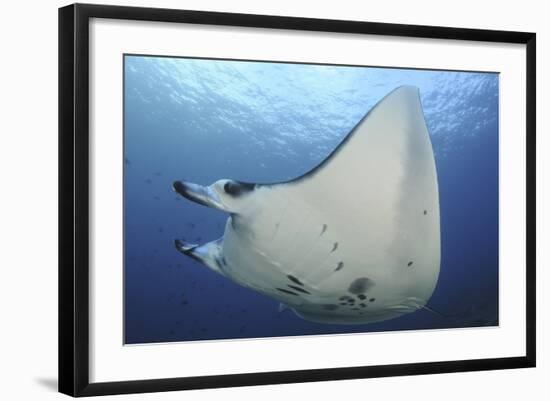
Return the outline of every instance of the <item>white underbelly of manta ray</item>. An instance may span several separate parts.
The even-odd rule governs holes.
[[[230,213],[223,238],[203,245],[195,245],[176,240],[177,249],[237,283],[276,299],[306,320],[327,323],[360,324],[390,319],[424,308],[435,288],[440,270],[440,231],[437,177],[433,152],[420,101],[418,89],[404,85],[392,91],[364,116],[340,144],[323,162],[306,174],[291,181],[273,184],[252,184],[222,179],[207,187],[179,181],[174,183],[174,190],[192,201]]]

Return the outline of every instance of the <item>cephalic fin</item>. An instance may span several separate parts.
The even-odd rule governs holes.
[[[203,245],[191,244],[177,238],[174,242],[177,250],[185,255],[186,255],[205,265],[214,271],[223,275],[225,275],[223,271],[224,263],[225,259],[221,256],[222,248],[221,246],[223,239],[221,239],[207,243]]]
[[[193,244],[185,242],[184,240],[176,239],[174,242],[177,250],[184,254],[188,254],[194,249],[199,246],[197,245],[199,244]]]

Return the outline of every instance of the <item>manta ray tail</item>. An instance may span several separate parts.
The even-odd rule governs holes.
[[[448,318],[449,317],[437,311],[432,308],[431,308],[426,305],[424,305],[423,308],[424,309],[440,317],[444,318]]]
[[[278,312],[280,313],[285,311],[286,310],[290,309],[287,305],[283,303],[279,303]]]

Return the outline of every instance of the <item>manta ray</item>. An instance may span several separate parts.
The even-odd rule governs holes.
[[[300,318],[319,323],[362,324],[391,319],[425,308],[436,286],[440,268],[440,222],[437,177],[433,151],[423,113],[418,89],[411,86],[401,86],[389,93],[366,114],[324,160],[308,172],[290,181],[266,184],[248,183],[222,178],[208,187],[177,180],[172,188],[188,200],[229,213],[224,234],[220,239],[201,245],[175,240],[176,249],[236,283],[279,301],[281,309],[291,308]]]

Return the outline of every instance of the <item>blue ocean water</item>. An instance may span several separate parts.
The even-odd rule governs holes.
[[[431,329],[498,325],[498,143],[499,78],[497,73],[485,73],[293,64],[133,56],[126,55],[124,66],[124,157],[124,208],[125,250],[124,273],[124,323],[126,344],[200,340],[269,337],[376,331]],[[202,244],[218,238],[223,234],[227,214],[185,200],[172,191],[172,182],[182,180],[208,185],[222,177],[248,182],[276,182],[290,179],[305,173],[325,158],[369,109],[388,93],[400,85],[418,86],[435,154],[440,197],[442,261],[438,285],[428,305],[433,311],[421,310],[392,320],[362,325],[336,325],[307,322],[290,311],[278,312],[278,301],[241,287],[180,253],[174,248],[174,238]]]

